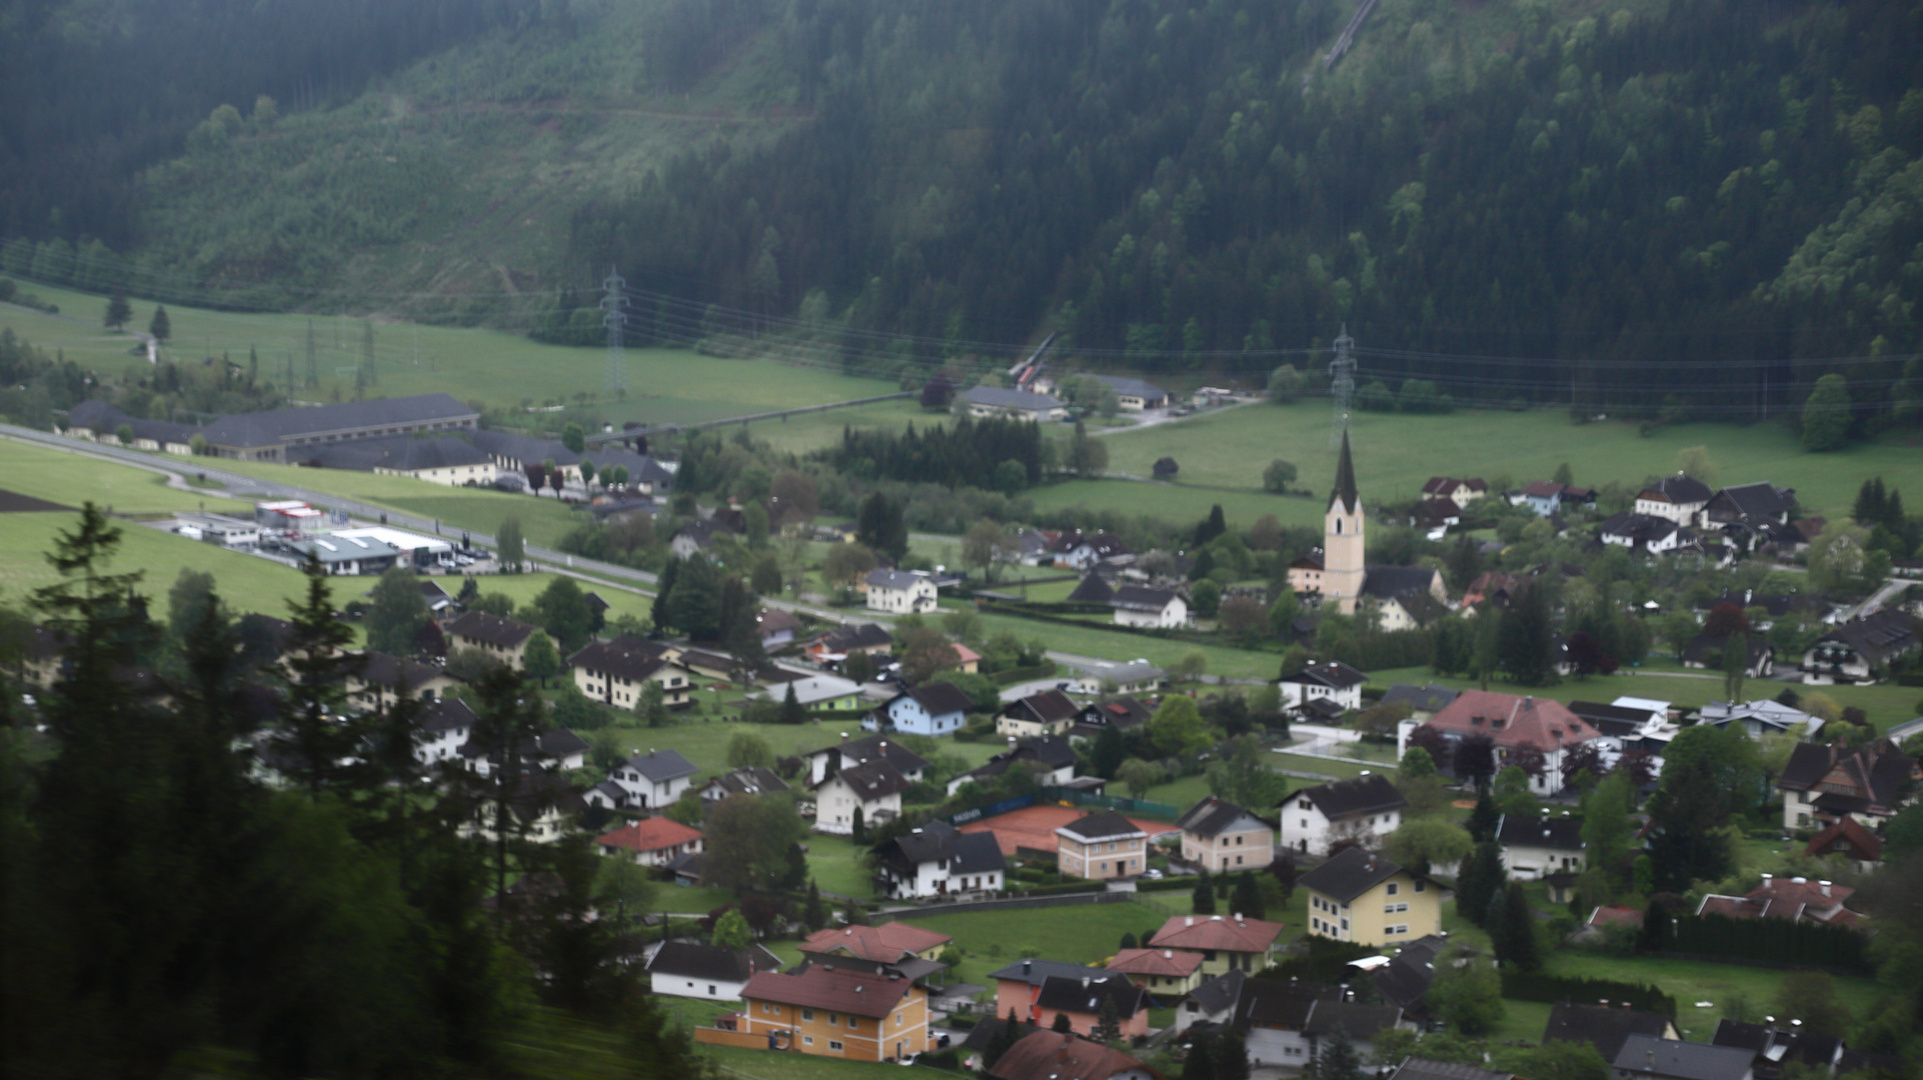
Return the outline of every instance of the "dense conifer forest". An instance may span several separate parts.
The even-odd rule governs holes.
[[[1813,4],[1530,0],[1382,3],[1337,63],[1324,63],[1350,5],[1187,0],[981,0],[652,0],[621,11],[593,3],[171,5],[128,0],[116,4],[20,3],[1,31],[10,108],[0,119],[5,236],[41,246],[9,249],[4,270],[109,285],[115,260],[162,259],[167,272],[240,289],[253,280],[327,289],[358,254],[431,242],[461,194],[449,146],[514,147],[504,117],[520,109],[575,152],[615,137],[613,113],[681,108],[736,116],[732,133],[693,135],[567,189],[546,247],[518,249],[519,264],[476,267],[514,300],[431,303],[447,318],[502,321],[558,341],[598,341],[595,283],[614,264],[636,289],[634,341],[759,334],[799,317],[814,344],[871,367],[877,354],[924,361],[1058,333],[1063,352],[1155,375],[1198,370],[1266,376],[1281,351],[1323,345],[1347,322],[1386,381],[1433,380],[1451,397],[1747,419],[1794,409],[1836,357],[1886,357],[1846,369],[1858,407],[1902,397],[1923,271],[1923,4],[1841,0]],[[350,307],[403,308],[443,269],[426,260],[394,265]],[[333,170],[317,169],[329,133],[380,145]],[[246,303],[302,307],[312,294],[248,294]],[[503,112],[461,121],[463,102],[490,95]],[[748,119],[786,118],[750,137]]]

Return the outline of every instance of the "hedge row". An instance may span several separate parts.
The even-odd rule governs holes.
[[[1669,922],[1659,943],[1652,943],[1657,950],[1745,960],[1765,959],[1784,965],[1817,967],[1869,974],[1874,969],[1866,950],[1867,936],[1844,927],[1778,919],[1738,919],[1715,915],[1677,917]]]
[[[1199,879],[1191,876],[1169,877],[1161,879],[1138,879],[1136,885],[1137,891],[1144,892],[1177,891],[1192,891]]]
[[[1043,885],[1022,889],[1019,895],[1030,896],[1045,896],[1101,892],[1107,891],[1104,883],[1085,882],[1072,882],[1055,885]]]
[[[1583,977],[1565,977],[1504,971],[1501,975],[1502,997],[1520,1001],[1592,1003],[1605,1000],[1613,1004],[1628,1003],[1631,1008],[1676,1017],[1677,1004],[1674,998],[1652,985]]]

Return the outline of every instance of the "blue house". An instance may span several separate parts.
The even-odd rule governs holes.
[[[966,713],[973,705],[972,700],[952,683],[932,682],[911,689],[894,697],[869,714],[862,727],[869,730],[879,730],[885,725],[889,730],[932,736],[946,735],[958,730],[963,725]]]

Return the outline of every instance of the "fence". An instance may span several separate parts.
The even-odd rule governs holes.
[[[1034,805],[1038,798],[1034,794],[1018,796],[954,814],[946,818],[949,824],[957,826]]]
[[[878,925],[903,916],[913,917],[991,911],[1012,911],[1053,907],[1128,902],[1138,899],[1135,893],[1118,891],[1098,891],[1048,896],[1030,896],[978,901],[930,904],[911,909],[899,908],[881,912],[869,917],[870,925]]]
[[[1044,796],[1050,799],[1085,806],[1095,806],[1119,811],[1123,813],[1174,821],[1182,812],[1181,808],[1159,803],[1113,796],[1101,795],[1074,789],[1052,787],[1044,789]]]

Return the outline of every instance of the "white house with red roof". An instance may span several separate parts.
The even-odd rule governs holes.
[[[646,866],[665,866],[680,855],[702,852],[704,838],[699,830],[664,817],[654,817],[633,823],[598,837],[595,843],[603,855],[631,857],[636,863]]]
[[[1498,772],[1512,763],[1528,766],[1531,751],[1541,756],[1541,770],[1530,777],[1530,789],[1539,795],[1552,795],[1564,786],[1563,756],[1576,747],[1601,737],[1600,731],[1559,702],[1550,699],[1468,689],[1421,726],[1438,730],[1452,743],[1473,736],[1489,737],[1496,751]]]

